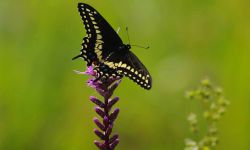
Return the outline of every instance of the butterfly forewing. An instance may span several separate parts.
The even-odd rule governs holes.
[[[114,48],[122,44],[122,40],[120,38],[117,34],[105,19],[92,7],[88,5],[83,3],[79,3],[78,6],[78,11],[79,11],[83,21],[87,34],[82,44],[83,46],[81,52],[81,57],[82,57],[86,60],[88,64],[92,64],[93,61],[98,61],[102,62],[105,58],[109,56],[109,54],[116,50]]]

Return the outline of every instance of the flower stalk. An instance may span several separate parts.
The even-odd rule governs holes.
[[[118,144],[119,142],[119,135],[117,134],[112,135],[113,127],[114,127],[114,123],[117,118],[120,111],[117,107],[113,109],[113,107],[119,100],[119,98],[117,97],[112,98],[113,93],[118,86],[120,84],[121,80],[120,78],[115,78],[101,79],[97,81],[94,80],[98,77],[92,66],[89,66],[85,72],[77,72],[81,74],[86,74],[90,76],[93,76],[87,82],[89,86],[93,88],[103,97],[103,101],[93,96],[90,96],[90,101],[94,103],[96,105],[95,108],[95,112],[98,114],[99,118],[95,117],[93,121],[99,129],[94,129],[94,134],[95,132],[96,136],[100,138],[100,140],[95,140],[94,143],[100,150],[114,150]]]

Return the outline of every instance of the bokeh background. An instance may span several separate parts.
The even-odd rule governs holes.
[[[244,0],[217,0],[205,1],[193,0],[189,1],[179,0],[128,0],[124,1],[110,0],[98,0],[94,1],[86,0],[84,2],[90,4],[100,12],[115,29],[121,27],[120,35],[126,44],[127,42],[125,27],[129,27],[131,43],[141,45],[150,46],[149,50],[133,47],[132,51],[138,56],[147,67],[153,76],[153,88],[149,91],[144,90],[126,78],[114,94],[122,98],[116,106],[120,108],[121,112],[115,126],[115,132],[119,132],[121,142],[117,149],[122,150],[180,150],[184,148],[184,138],[190,137],[189,128],[186,118],[189,111],[202,111],[198,106],[184,98],[185,91],[196,87],[202,78],[208,77],[217,85],[222,87],[226,96],[231,102],[226,114],[219,123],[220,141],[217,150],[250,150],[250,129],[250,107],[250,13],[249,9],[250,1]],[[78,55],[85,32],[80,17],[77,11],[77,1],[41,0],[14,0],[10,1],[0,0],[0,150],[96,150],[92,142],[97,138],[92,131],[95,126],[91,120],[95,115],[93,105],[87,98],[91,95],[99,96],[96,92],[85,85],[87,77],[75,74],[72,70],[79,70],[84,71],[86,64],[81,60],[71,61],[71,57]]]

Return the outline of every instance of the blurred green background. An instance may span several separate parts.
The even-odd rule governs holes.
[[[132,51],[142,60],[153,76],[153,88],[149,91],[144,90],[129,80],[125,78],[114,95],[119,96],[121,100],[116,106],[120,108],[121,112],[115,126],[115,132],[119,132],[121,142],[117,149],[122,150],[180,150],[184,148],[184,138],[190,137],[189,128],[186,118],[189,111],[201,110],[184,98],[185,91],[196,87],[201,79],[207,76],[215,83],[223,88],[226,96],[231,102],[225,117],[219,122],[220,142],[217,149],[222,150],[250,150],[250,118],[250,87],[250,13],[249,9],[250,1],[244,0],[217,0],[205,1],[193,0],[189,1],[179,0],[174,1],[168,0],[128,0],[124,1],[110,0],[99,0],[93,1],[81,1],[91,5],[101,13],[115,29],[121,27],[120,35],[126,44],[127,42],[125,27],[128,26],[132,43],[151,46],[149,50],[133,47]],[[87,77],[75,74],[72,70],[79,70],[84,71],[86,64],[81,60],[71,61],[71,57],[78,55],[85,32],[80,17],[77,11],[77,1],[41,0],[14,0],[10,1],[0,0],[0,150],[96,150],[93,140],[98,138],[91,132],[95,126],[91,120],[95,115],[93,105],[87,98],[91,95],[99,95],[93,90],[86,86]]]

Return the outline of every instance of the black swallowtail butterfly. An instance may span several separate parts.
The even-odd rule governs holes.
[[[73,58],[74,59],[81,57],[86,61],[88,66],[94,65],[99,77],[98,78],[106,77],[107,78],[111,76],[127,76],[135,82],[142,87],[146,89],[150,89],[152,85],[152,79],[149,73],[146,68],[134,54],[130,50],[131,46],[129,44],[125,45],[119,36],[113,29],[110,25],[94,8],[86,4],[82,3],[78,3],[78,11],[79,11],[83,21],[87,34],[83,39],[82,47],[80,55]]]

